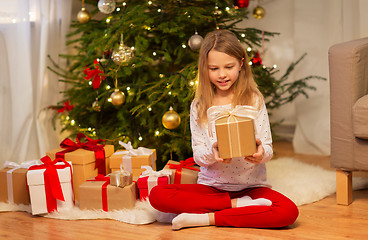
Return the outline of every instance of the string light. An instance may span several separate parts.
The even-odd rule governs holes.
[[[125,2],[123,2],[122,5],[125,6],[128,4]]]
[[[242,36],[241,37],[245,38],[246,35],[244,33],[240,35]]]
[[[195,86],[193,85],[195,84],[194,81],[190,81],[189,85],[190,84],[191,86]]]
[[[139,136],[138,140],[141,141],[143,140],[142,136]]]
[[[129,91],[130,89],[130,87],[127,87],[126,90]]]
[[[148,107],[148,111],[152,111],[152,108],[150,107]]]
[[[275,64],[274,63],[273,68],[277,68],[277,65]]]
[[[155,52],[152,53],[154,57],[155,56],[158,54]]]
[[[71,124],[70,122],[71,126],[73,126],[75,125],[75,121],[73,120],[71,120]]]
[[[184,44],[182,44],[182,48],[186,48],[186,45]]]
[[[252,50],[251,46],[250,48],[249,46],[247,49],[248,52],[251,52]]]
[[[112,99],[110,98],[107,99],[108,102],[112,102]]]
[[[148,1],[148,4],[151,5],[152,5],[152,1]]]
[[[158,136],[160,133],[158,130],[155,132],[155,136]]]
[[[251,66],[252,66],[253,62],[252,64],[252,60],[251,62],[250,60],[248,64]]]
[[[89,85],[92,85],[92,81],[89,81]]]
[[[106,86],[106,90],[109,90],[111,87],[112,86],[108,85]]]
[[[118,12],[121,10],[118,6],[116,9],[117,13]]]
[[[172,94],[170,90],[168,93],[170,96]]]

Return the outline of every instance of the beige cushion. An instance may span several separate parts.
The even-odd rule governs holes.
[[[368,95],[365,95],[357,100],[353,107],[353,132],[356,137],[363,139],[368,139]]]

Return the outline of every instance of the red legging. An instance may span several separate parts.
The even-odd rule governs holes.
[[[284,227],[293,224],[297,218],[299,213],[298,209],[292,201],[280,193],[266,187],[260,187],[250,188],[239,191],[232,191],[230,192],[216,189],[216,188],[200,184],[171,184],[167,185],[159,185],[154,187],[150,192],[149,199],[152,206],[162,212],[179,213],[207,213],[214,212],[216,226],[250,227],[257,228],[275,228]],[[244,196],[250,196],[252,199],[263,198],[273,201],[271,206],[248,206],[236,208],[231,208],[231,199],[243,197]]]

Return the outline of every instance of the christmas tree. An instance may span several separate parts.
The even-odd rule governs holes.
[[[263,65],[256,49],[264,41],[278,33],[266,32],[252,28],[238,28],[238,23],[248,18],[247,1],[185,0],[156,0],[148,1],[136,0],[124,1],[104,0],[86,0],[83,4],[89,4],[90,13],[83,8],[78,15],[78,20],[71,24],[71,31],[67,44],[75,49],[75,54],[60,56],[68,59],[69,64],[66,70],[55,64],[49,68],[60,76],[61,80],[69,84],[69,88],[63,93],[65,100],[58,104],[56,118],[60,119],[64,129],[74,134],[82,132],[91,137],[105,139],[116,145],[119,140],[125,142],[131,141],[134,148],[141,146],[157,149],[158,166],[162,166],[169,159],[182,160],[192,155],[189,122],[189,114],[190,104],[194,96],[196,83],[198,51],[203,36],[215,29],[227,29],[233,31],[248,50],[249,64],[252,64],[255,78],[266,100],[267,108],[272,109],[291,101],[300,94],[306,95],[306,89],[314,89],[308,83],[309,79],[319,77],[311,76],[289,83],[285,82],[291,71],[302,58],[291,64],[286,73],[279,80],[274,77],[277,70]]]

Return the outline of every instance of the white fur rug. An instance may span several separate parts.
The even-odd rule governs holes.
[[[324,169],[320,167],[300,162],[291,158],[278,158],[267,163],[268,181],[273,187],[273,189],[282,193],[294,201],[299,206],[320,200],[334,193],[336,187],[335,176],[335,172]],[[77,207],[63,212],[54,212],[49,214],[43,215],[44,217],[68,220],[89,219],[111,219],[127,223],[136,224],[147,224],[156,221],[160,221],[164,218],[161,213],[151,207],[150,203],[137,201],[136,206],[132,209],[126,209],[117,211],[105,212],[101,210],[81,210]],[[23,211],[30,212],[30,206],[4,203],[0,203],[0,212],[11,211]],[[354,177],[353,182],[353,190],[368,188],[368,178]]]

